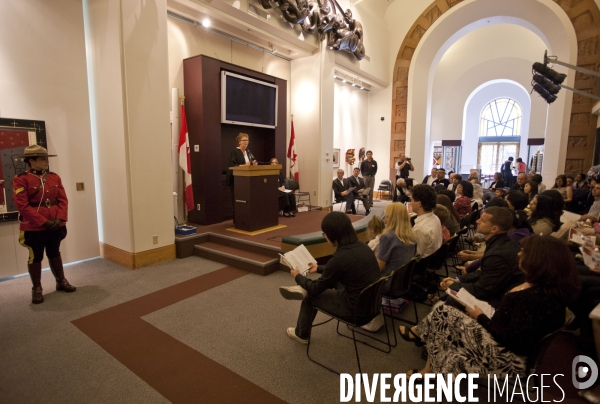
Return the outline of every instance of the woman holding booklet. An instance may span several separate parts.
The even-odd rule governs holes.
[[[466,313],[447,305],[439,305],[417,326],[412,328],[400,327],[401,337],[418,345],[427,344],[428,359],[424,368],[412,372],[452,374],[466,373],[524,375],[526,368],[526,358],[545,335],[560,328],[565,323],[565,311],[567,304],[575,298],[578,292],[578,284],[573,257],[565,243],[551,236],[540,236],[534,235],[522,240],[519,254],[519,266],[525,274],[525,282],[515,287],[506,293],[491,318],[485,315],[477,305],[465,307]]]

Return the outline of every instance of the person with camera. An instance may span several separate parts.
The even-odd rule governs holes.
[[[414,171],[414,167],[411,162],[411,157],[406,157],[404,153],[399,154],[399,160],[396,164],[396,168],[397,172],[396,177],[396,181],[400,178],[406,179],[409,178],[409,172]]]

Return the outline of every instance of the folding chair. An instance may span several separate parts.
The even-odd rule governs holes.
[[[382,180],[377,190],[379,193],[379,199],[382,199],[383,192],[387,192],[388,198],[387,197],[388,200],[392,198],[392,188],[393,190],[392,182],[389,180]]]
[[[311,334],[312,336],[312,328],[325,324],[333,320],[337,320],[337,325],[336,330],[339,335],[353,340],[358,365],[359,373],[362,373],[357,345],[357,341],[385,353],[390,352],[391,348],[387,351],[379,347],[372,345],[365,341],[356,340],[357,327],[367,324],[381,312],[381,305],[383,289],[390,276],[382,278],[366,287],[360,292],[352,318],[344,318],[338,317],[320,308],[317,309],[331,318],[323,322],[311,325]],[[341,373],[328,366],[310,357],[311,337],[309,336],[307,348],[307,356],[309,360],[325,368],[334,373],[340,374]],[[351,337],[340,332],[340,323],[346,324],[352,333]],[[387,338],[388,340],[387,344],[374,337],[362,334],[381,343],[391,346],[387,323],[385,323]]]

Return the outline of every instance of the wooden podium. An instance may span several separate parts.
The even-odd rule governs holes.
[[[283,165],[260,165],[256,166],[238,166],[228,168],[233,171],[234,179],[234,225],[236,230],[241,230],[247,232],[253,232],[272,227],[278,226],[279,222],[278,213],[278,177]]]

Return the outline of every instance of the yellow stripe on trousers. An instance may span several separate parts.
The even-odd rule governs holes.
[[[25,242],[25,235],[24,231],[20,231],[19,242],[22,246],[28,249],[29,253],[29,257],[28,264],[32,264],[34,260],[34,253],[32,247],[26,245]]]

